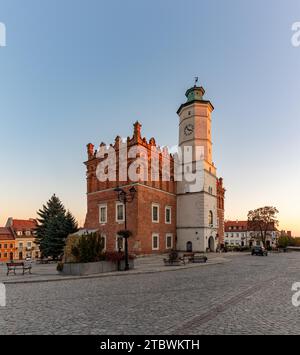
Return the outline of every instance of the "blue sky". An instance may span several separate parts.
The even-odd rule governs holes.
[[[7,30],[7,47],[0,49],[0,122],[1,126],[0,155],[1,170],[0,181],[0,225],[10,216],[21,217],[34,217],[37,209],[55,192],[83,224],[86,209],[85,188],[85,169],[82,163],[86,158],[86,143],[91,142],[96,145],[103,141],[110,143],[118,133],[123,136],[131,134],[133,123],[138,119],[143,125],[143,134],[149,138],[154,136],[161,145],[177,145],[178,119],[175,111],[185,100],[184,93],[193,83],[194,76],[198,76],[215,108],[213,119],[214,158],[219,175],[223,175],[227,190],[226,218],[246,218],[247,210],[266,205],[276,205],[280,211],[281,228],[294,230],[300,237],[300,198],[299,135],[300,49],[291,45],[291,25],[300,19],[300,2],[296,0],[281,1],[235,0],[192,0],[188,2],[181,0],[116,0],[112,2],[97,0],[0,0],[0,22],[5,23]]]

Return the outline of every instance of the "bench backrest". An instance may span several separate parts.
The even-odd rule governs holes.
[[[13,267],[20,266],[24,266],[24,263],[7,263],[7,267]]]

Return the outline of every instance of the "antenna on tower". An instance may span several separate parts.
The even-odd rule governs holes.
[[[199,77],[195,77],[195,87],[196,87],[199,80]]]

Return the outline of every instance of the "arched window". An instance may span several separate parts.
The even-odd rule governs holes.
[[[213,221],[214,223],[213,218],[213,212],[211,211],[209,211],[209,225],[213,225]]]

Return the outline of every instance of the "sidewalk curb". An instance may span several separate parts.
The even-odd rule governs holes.
[[[58,278],[49,279],[33,280],[21,280],[15,281],[11,280],[7,281],[2,281],[3,284],[8,285],[26,284],[56,282],[72,281],[81,280],[96,279],[112,277],[121,276],[141,275],[144,274],[151,274],[167,272],[183,271],[183,270],[196,268],[201,267],[205,267],[227,263],[232,261],[229,259],[222,259],[224,260],[219,260],[215,262],[210,262],[203,264],[194,264],[190,266],[183,267],[172,267],[160,270],[138,271],[133,270],[128,272],[118,272],[101,274],[84,276],[76,276],[64,277],[62,276]]]

